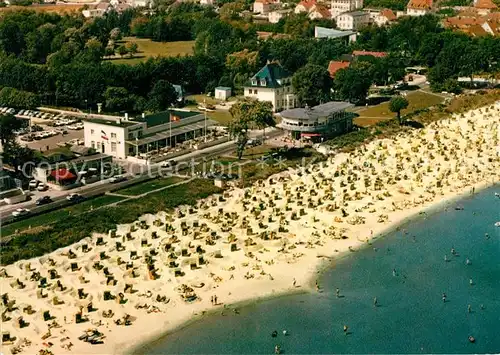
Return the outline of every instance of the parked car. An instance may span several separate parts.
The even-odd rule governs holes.
[[[168,161],[161,164],[161,167],[164,168],[172,168],[177,165],[177,161],[176,161],[172,159]]]
[[[33,179],[31,180],[30,180],[29,184],[29,188],[32,189],[38,188],[37,187],[39,183],[40,182],[34,179]]]
[[[50,196],[44,196],[36,200],[36,205],[42,205],[47,204],[53,202],[53,201]]]
[[[48,190],[49,187],[45,184],[44,183],[40,183],[37,187],[37,190],[40,191],[44,191]]]
[[[19,208],[12,212],[12,216],[15,217],[20,217],[28,214],[31,212],[28,209],[24,208]]]
[[[66,197],[67,200],[73,202],[79,202],[84,200],[85,198],[85,197],[77,193],[72,193]]]
[[[127,180],[127,178],[125,176],[121,175],[115,175],[117,176],[113,176],[110,180],[111,183],[117,183]]]

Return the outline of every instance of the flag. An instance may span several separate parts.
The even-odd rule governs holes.
[[[103,131],[105,130],[101,130],[101,138],[107,140],[108,140],[108,138],[105,132]]]
[[[170,121],[172,122],[176,122],[180,121],[180,116],[176,115],[171,113],[170,116]]]

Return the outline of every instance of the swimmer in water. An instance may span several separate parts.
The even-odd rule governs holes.
[[[467,310],[468,308],[468,313],[471,313],[472,309],[471,311],[471,306],[469,303]]]
[[[470,279],[469,282],[470,285],[472,286],[474,284],[472,279]]]
[[[340,296],[340,292],[339,288],[336,288],[336,297],[339,298]]]
[[[378,302],[377,297],[374,297],[373,303],[374,307],[377,307],[378,306]]]
[[[444,261],[447,262],[448,261],[447,256],[446,254],[444,257]]]
[[[397,269],[393,269],[393,273],[392,271],[394,277],[395,276],[397,275],[396,270]]]
[[[466,265],[470,265],[471,263],[469,259],[467,257],[466,261]]]

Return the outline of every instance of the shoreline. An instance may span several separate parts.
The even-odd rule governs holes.
[[[298,294],[315,292],[314,288],[317,277],[326,271],[330,270],[334,263],[340,260],[351,253],[349,250],[345,250],[336,255],[327,255],[317,263],[315,271],[311,272],[306,287],[300,290],[284,289],[273,294],[254,298],[244,298],[228,305],[228,308],[240,308],[268,300],[280,298]],[[387,227],[376,234],[369,241],[371,242],[387,236],[387,235],[399,230],[405,225],[413,222],[420,217],[425,218],[422,214],[431,215],[438,213],[445,212],[447,207],[453,203],[473,196],[470,192],[462,191],[445,197],[443,200],[433,202],[423,208],[419,211],[415,211],[399,220],[392,222]],[[206,313],[194,316],[186,320],[180,324],[165,328],[159,335],[154,335],[137,345],[131,345],[125,348],[122,354],[127,355],[141,353],[154,346],[152,345],[163,340],[170,335],[180,331],[194,323],[206,317],[209,317],[221,310],[208,308]],[[500,184],[500,180],[496,181],[478,183],[474,186],[475,190],[475,194],[494,187]],[[369,246],[363,241],[358,250]],[[470,190],[472,186],[464,188]],[[440,209],[444,206],[444,210]]]
[[[38,258],[19,261],[2,269],[0,286],[8,297],[1,304],[4,330],[14,337],[10,351],[33,353],[41,348],[57,354],[116,354],[136,352],[213,313],[299,292],[314,292],[316,277],[348,254],[359,250],[416,219],[449,208],[455,201],[469,197],[474,185],[476,192],[500,183],[500,158],[491,147],[498,145],[498,115],[500,107],[499,103],[436,122],[420,130],[409,130],[392,137],[373,141],[355,151],[332,156],[324,162],[279,173],[244,189],[231,189],[198,202],[197,206],[181,206],[173,212],[143,215],[133,223],[119,225],[107,234],[97,234]],[[94,340],[96,336],[103,342],[93,345],[78,338]]]

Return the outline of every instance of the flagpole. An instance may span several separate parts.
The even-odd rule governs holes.
[[[205,104],[206,100],[205,98],[204,101],[204,108],[205,106],[204,115],[204,131],[205,129],[204,142],[208,141],[207,140],[207,111],[206,102]]]
[[[170,115],[169,124],[169,128],[170,142],[169,144],[172,149],[172,125],[171,127],[172,122],[172,118]]]

